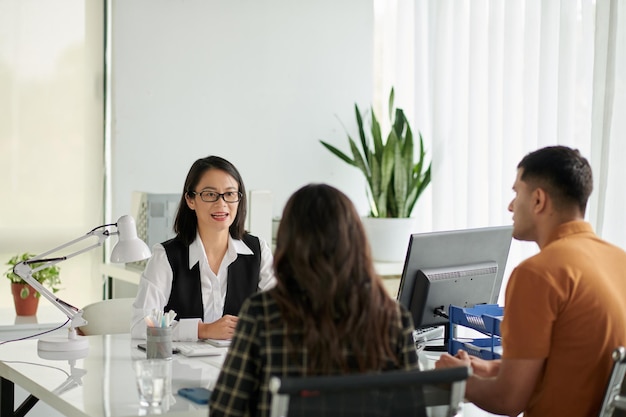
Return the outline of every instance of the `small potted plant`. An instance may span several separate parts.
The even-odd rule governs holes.
[[[3,273],[11,282],[11,287],[17,316],[27,316],[36,314],[39,300],[40,294],[18,275],[13,272],[13,267],[17,264],[36,256],[30,253],[22,253],[24,254],[14,256],[5,264],[11,266]],[[59,289],[60,282],[60,267],[53,265],[34,273],[33,278],[43,285],[47,287],[55,294]],[[41,265],[36,263],[30,266],[34,269]]]

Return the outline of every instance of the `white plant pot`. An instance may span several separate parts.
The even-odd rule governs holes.
[[[374,261],[379,262],[404,262],[407,252],[410,235],[417,232],[417,218],[381,218],[363,217],[362,220],[369,242],[371,248]]]

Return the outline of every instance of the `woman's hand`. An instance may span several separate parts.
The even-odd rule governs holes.
[[[238,317],[230,315],[225,315],[213,323],[203,323],[201,321],[198,325],[198,339],[231,339],[233,335],[237,323]]]

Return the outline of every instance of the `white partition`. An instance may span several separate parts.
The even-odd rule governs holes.
[[[272,228],[273,222],[272,211],[273,197],[271,191],[267,190],[253,190],[249,192],[248,204],[247,229],[250,233],[263,239],[272,247]]]

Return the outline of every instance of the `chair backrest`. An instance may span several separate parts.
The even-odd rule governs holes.
[[[271,417],[343,416],[399,416],[408,417],[415,416],[424,417],[435,412],[439,415],[454,416],[458,412],[465,393],[465,383],[472,370],[467,367],[421,371],[417,370],[404,370],[376,373],[288,378],[273,377],[270,382],[270,389],[272,395]]]
[[[93,303],[88,305],[83,308],[83,316],[88,322],[88,324],[80,327],[80,331],[85,335],[113,334],[124,333],[130,333],[130,324],[132,309],[132,304],[135,298],[114,298]]]
[[[625,381],[626,369],[626,348],[621,346],[612,351],[612,358],[614,362],[611,374],[606,389],[602,407],[600,413],[600,417],[621,417],[626,416],[626,385]]]

